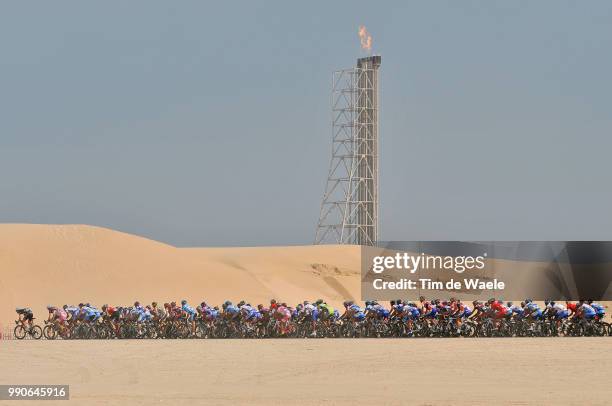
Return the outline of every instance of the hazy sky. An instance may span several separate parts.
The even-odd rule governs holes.
[[[330,82],[332,70],[352,66],[359,55],[358,24],[365,24],[374,37],[374,51],[381,54],[381,235],[383,239],[537,240],[612,239],[612,3],[608,1],[477,1],[397,2],[313,1],[176,2],[147,0],[124,2],[4,2],[0,16],[0,222],[83,223],[113,228],[182,246],[298,244],[312,242],[330,160]]]

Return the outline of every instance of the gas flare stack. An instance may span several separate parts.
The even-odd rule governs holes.
[[[381,56],[376,55],[357,59],[356,67],[334,72],[332,82],[332,154],[326,188],[322,201],[315,239],[315,244],[335,243],[340,244],[373,245],[378,241],[379,179],[379,140],[378,109],[379,93],[379,68],[381,64]]]

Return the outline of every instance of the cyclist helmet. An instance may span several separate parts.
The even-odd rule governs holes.
[[[187,303],[188,302],[184,299],[182,300],[181,301],[181,305],[186,305]]]
[[[510,301],[508,302],[507,303],[507,307],[510,307],[514,304],[512,303],[514,302]]]

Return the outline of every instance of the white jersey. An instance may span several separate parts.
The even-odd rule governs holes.
[[[308,315],[313,314],[316,308],[315,307],[315,306],[309,303],[309,304],[304,305],[303,309],[304,313]]]
[[[595,313],[595,309],[591,306],[585,303],[579,308],[586,314],[590,314]]]
[[[555,303],[555,305],[551,308],[556,312],[554,313],[559,314],[566,311],[567,310],[565,306],[559,303]]]

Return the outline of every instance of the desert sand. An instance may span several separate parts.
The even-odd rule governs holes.
[[[145,303],[186,300],[198,305],[202,300],[219,305],[225,300],[248,300],[257,303],[266,303],[272,298],[294,304],[305,299],[315,300],[321,298],[339,306],[344,299],[358,299],[360,295],[360,248],[356,246],[309,246],[241,248],[179,248],[137,236],[103,228],[81,225],[56,225],[0,224],[0,323],[10,326],[15,317],[14,307],[30,306],[38,317],[46,316],[46,304],[60,305],[87,302],[100,306],[104,303],[127,306],[137,300]]]
[[[143,405],[154,404],[182,405],[203,404],[398,404],[609,404],[612,394],[608,378],[612,372],[612,354],[610,337],[597,338],[483,339],[184,340],[0,341],[0,384],[71,384],[71,404],[86,405],[129,404]],[[11,324],[16,306],[30,305],[40,318],[45,315],[45,305],[82,302],[128,304],[136,300],[145,302],[187,299],[196,304],[203,299],[213,303],[244,298],[254,302],[265,302],[272,297],[293,303],[308,298],[322,298],[337,305],[346,298],[360,298],[360,248],[353,246],[263,247],[253,248],[180,248],[96,226],[0,225],[0,321]]]
[[[359,405],[385,404],[506,405],[610,404],[610,376],[612,372],[612,354],[609,337],[598,338],[488,339],[428,339],[238,340],[189,340],[61,341],[0,341],[0,384],[70,384],[71,405],[157,404],[168,405],[220,404],[279,405],[313,405],[322,404]]]

